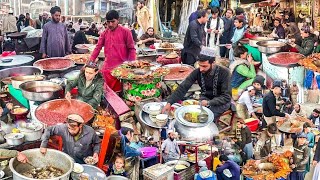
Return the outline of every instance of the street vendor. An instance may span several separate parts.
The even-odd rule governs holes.
[[[280,97],[281,93],[281,81],[277,81],[277,80],[273,82],[273,86],[269,93],[267,93],[263,99],[263,103],[262,105],[264,118],[267,124],[268,125],[272,123],[276,122],[276,116],[289,118],[289,115],[284,113],[280,112],[280,110],[276,108],[276,97]]]
[[[161,41],[160,37],[154,33],[154,29],[153,27],[149,27],[147,30],[147,32],[140,37],[141,43],[145,44],[145,47],[149,47],[149,46],[154,44],[155,43],[160,43]]]
[[[273,31],[269,36],[270,37],[278,39],[285,39],[285,30],[282,25],[281,23],[281,19],[279,18],[275,18],[274,21],[274,25],[275,27]]]
[[[89,44],[89,42],[85,34],[85,32],[88,27],[86,26],[82,26],[84,25],[80,26],[80,30],[76,32],[73,39],[72,50],[75,51],[77,50],[75,46],[79,44]]]
[[[260,135],[256,144],[254,148],[254,153],[255,159],[260,159],[268,156],[275,148],[281,140],[279,135],[277,135],[278,128],[277,127],[276,123],[272,123],[268,125],[266,130],[263,131]]]
[[[20,152],[15,150],[1,149],[0,150],[0,157],[1,159],[12,158],[17,157],[17,160],[20,162],[25,163],[29,162],[29,161],[25,154],[24,154]]]
[[[243,119],[247,119],[251,117],[257,119],[257,115],[256,117],[254,106],[253,103],[253,99],[255,95],[256,92],[254,87],[253,86],[249,86],[246,91],[243,92],[238,100],[236,107],[238,117]]]
[[[103,92],[103,87],[104,81],[102,76],[99,72],[98,66],[97,64],[93,62],[89,62],[81,72],[78,78],[73,81],[69,82],[68,83],[66,87],[66,93],[65,97],[69,102],[71,99],[71,94],[70,92],[72,88],[78,87],[78,95],[77,99],[78,99],[85,102],[89,104],[95,109],[99,106],[102,98]]]
[[[168,138],[163,142],[161,146],[161,150],[163,153],[163,158],[165,162],[171,161],[174,160],[178,160],[180,157],[180,150],[178,145],[175,139],[176,137],[175,132],[172,130],[168,130]]]
[[[298,140],[296,144],[294,144],[294,149],[293,158],[294,159],[290,160],[290,168],[291,168],[294,170],[290,173],[289,178],[291,180],[304,180],[306,165],[309,161],[309,149],[307,145],[306,144],[307,137],[305,133],[304,134],[303,132],[298,135]]]
[[[294,40],[290,45],[298,50],[298,52],[306,56],[311,55],[314,49],[315,39],[314,41],[314,36],[311,32],[311,30],[309,26],[303,26],[301,30],[301,34],[302,40],[301,46],[298,45],[294,43]]]
[[[67,117],[66,124],[57,125],[46,128],[45,132],[42,136],[42,140],[40,148],[41,153],[45,154],[47,151],[48,144],[50,136],[58,135],[62,137],[63,141],[63,151],[74,159],[76,163],[84,164],[84,158],[89,156],[93,156],[94,161],[98,163],[98,155],[100,151],[100,145],[101,141],[92,127],[84,124],[84,119],[80,115],[76,114],[71,114]]]
[[[231,105],[231,93],[230,78],[230,74],[229,70],[225,68],[214,63],[215,58],[207,56],[201,55],[198,60],[199,64],[199,68],[195,69],[179,86],[176,91],[173,92],[171,96],[167,100],[168,102],[164,108],[163,112],[169,111],[172,104],[182,99],[187,92],[194,83],[197,82],[201,88],[201,97],[202,101],[201,102],[203,106],[207,106],[214,114],[215,119],[219,118],[221,114],[229,109]]]
[[[105,58],[104,65],[101,71],[104,77],[106,83],[112,90],[116,92],[120,92],[122,88],[121,82],[116,78],[111,75],[111,70],[123,63],[125,61],[132,61],[136,59],[136,53],[134,40],[133,40],[131,31],[129,29],[122,26],[118,25],[119,21],[119,13],[114,10],[110,10],[106,15],[106,22],[108,27],[100,36],[97,44],[90,58],[91,61],[95,61],[99,54],[103,46],[104,50]]]

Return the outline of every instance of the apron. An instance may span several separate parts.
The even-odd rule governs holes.
[[[112,71],[111,69],[107,69],[104,67],[101,71],[103,75],[105,82],[106,83],[103,85],[107,85],[115,92],[121,92],[122,90],[122,85],[120,81],[118,79],[111,75],[111,71]]]
[[[320,171],[320,164],[319,161],[315,167],[313,176],[312,180],[320,180],[320,175],[319,177]]]

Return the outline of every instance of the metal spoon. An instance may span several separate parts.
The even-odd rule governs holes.
[[[208,116],[207,112],[203,109],[201,101],[199,101],[200,107],[201,112],[200,113],[197,118],[200,123],[206,123],[208,120]]]

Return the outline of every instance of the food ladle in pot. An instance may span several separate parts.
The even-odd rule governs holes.
[[[200,99],[199,103],[201,112],[200,113],[197,118],[200,123],[206,123],[208,120],[208,116],[207,112],[203,109],[202,104]]]

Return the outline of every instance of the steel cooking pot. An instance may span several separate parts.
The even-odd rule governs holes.
[[[264,37],[253,37],[255,38],[250,38],[249,41],[249,45],[253,47],[258,47],[257,42],[264,41],[274,40],[274,38]]]
[[[45,78],[45,76],[43,75],[27,75],[23,76],[16,76],[11,78],[11,81],[12,85],[15,89],[19,89],[20,84],[22,84],[24,82],[31,81],[35,81],[44,80]]]
[[[20,126],[17,128],[19,129],[21,134],[24,134],[26,142],[27,141],[35,141],[41,139],[43,131],[43,125],[39,123],[35,124],[27,123],[24,127]]]
[[[5,138],[8,145],[12,146],[16,146],[22,144],[24,141],[24,135],[20,133],[11,133],[4,136],[4,138]]]
[[[69,180],[70,175],[73,170],[74,162],[74,160],[68,155],[67,154],[57,150],[51,149],[47,149],[47,151],[45,155],[41,153],[39,148],[35,148],[37,149],[31,149],[23,151],[21,152],[26,155],[31,164],[35,166],[36,167],[42,167],[50,165],[54,167],[57,167],[63,171],[64,173],[62,176],[50,179],[51,180]],[[34,179],[24,176],[20,173],[26,172],[32,168],[29,164],[20,163],[17,159],[16,157],[11,159],[9,163],[9,167],[13,174],[13,179],[16,180],[34,180]]]
[[[281,51],[282,48],[286,46],[286,44],[282,42],[276,41],[261,41],[256,43],[258,46],[258,50],[263,53],[269,54],[273,54],[278,52]]]
[[[62,90],[62,88],[59,84],[48,81],[28,81],[30,82],[25,82],[20,85],[19,87],[21,90],[24,97],[29,100],[34,101],[45,101],[58,98],[60,94],[60,90]]]

